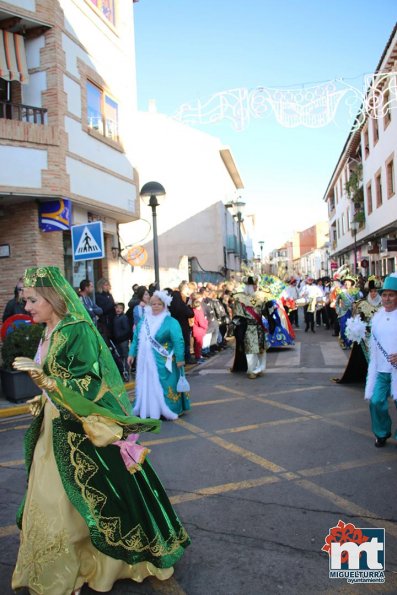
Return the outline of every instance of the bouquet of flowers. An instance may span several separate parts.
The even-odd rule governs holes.
[[[356,315],[348,320],[346,324],[346,329],[345,333],[348,339],[354,342],[360,343],[365,337],[366,333],[366,327],[367,327],[366,323],[362,321],[359,315]]]

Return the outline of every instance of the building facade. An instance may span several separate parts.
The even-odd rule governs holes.
[[[366,94],[361,111],[357,116],[350,134],[346,142],[327,188],[324,198],[328,206],[331,258],[337,265],[348,264],[351,270],[366,276],[372,274],[383,276],[395,271],[397,267],[397,197],[396,193],[397,121],[397,26],[389,39]]]
[[[2,165],[0,172],[0,270],[3,283],[0,288],[0,309],[11,296],[13,287],[27,265],[59,265],[75,288],[84,277],[112,276],[112,258],[73,262],[70,226],[95,221],[103,221],[105,257],[111,255],[111,247],[117,243],[117,224],[139,219],[139,186],[136,165],[136,143],[131,133],[136,109],[136,94],[133,17],[132,2],[99,2],[95,0],[19,0],[11,3],[0,1],[0,69],[0,153]],[[55,231],[44,231],[43,219],[52,220]]]

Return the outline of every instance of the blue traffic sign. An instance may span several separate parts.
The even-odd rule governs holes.
[[[73,261],[78,261],[104,258],[105,255],[103,230],[102,221],[97,221],[80,225],[72,226],[71,230],[72,234],[72,239]]]

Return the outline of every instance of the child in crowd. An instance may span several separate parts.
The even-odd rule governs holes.
[[[113,320],[113,338],[116,349],[121,359],[122,368],[121,372],[128,370],[127,361],[129,346],[129,342],[132,336],[132,331],[129,320],[124,312],[125,308],[125,304],[120,302],[115,304],[115,316]],[[115,358],[117,363],[117,359]]]
[[[208,322],[206,318],[203,310],[201,306],[202,299],[203,299],[202,295],[196,293],[191,296],[191,304],[193,309],[194,315],[194,320],[192,329],[192,333],[194,341],[194,352],[197,363],[201,364],[205,362],[205,360],[202,356],[203,339],[207,332],[208,326]]]

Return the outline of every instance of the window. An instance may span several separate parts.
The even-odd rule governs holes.
[[[87,123],[89,128],[110,139],[118,141],[118,104],[99,87],[88,80],[86,84],[87,100]]]
[[[391,110],[392,108],[390,98],[390,89],[386,88],[383,94],[383,115],[384,129],[386,129],[389,124],[391,120]]]
[[[367,158],[369,154],[369,138],[368,129],[366,128],[363,133],[364,152],[364,157]]]
[[[347,227],[347,231],[351,230],[350,229],[350,216],[349,209],[346,209],[346,217]]]
[[[337,237],[339,240],[340,236],[340,223],[338,219],[337,224]]]
[[[391,198],[394,194],[395,192],[394,169],[394,161],[392,156],[386,163],[386,180],[387,198]]]
[[[376,199],[376,207],[379,208],[382,204],[382,186],[381,177],[381,173],[380,171],[376,174],[375,179]]]
[[[372,196],[372,186],[371,182],[367,185],[366,189],[367,197],[367,211],[368,215],[372,213],[373,209]]]
[[[342,237],[345,233],[345,227],[344,218],[344,214],[342,214],[341,217],[341,231]]]
[[[115,0],[90,0],[92,4],[94,4],[107,20],[109,20],[114,26],[115,22]]]
[[[379,138],[379,123],[377,117],[373,117],[375,118],[372,118],[372,123],[373,139],[373,143],[374,145],[378,142]]]

